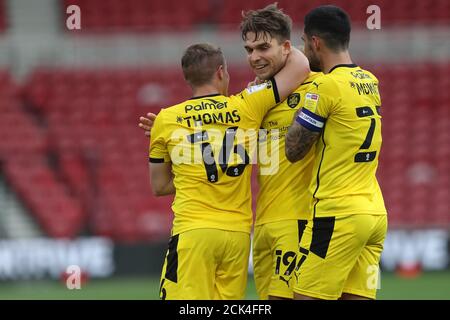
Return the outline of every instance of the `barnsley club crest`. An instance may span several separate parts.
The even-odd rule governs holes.
[[[290,95],[289,95],[287,99],[287,103],[290,108],[294,108],[299,104],[300,100],[300,94],[298,93],[294,93]]]

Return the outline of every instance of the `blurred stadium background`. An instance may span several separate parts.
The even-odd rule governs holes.
[[[148,141],[137,126],[138,116],[172,104],[189,97],[189,88],[184,84],[179,64],[184,47],[194,42],[209,41],[221,45],[228,59],[231,77],[231,92],[235,93],[254,77],[247,66],[238,28],[241,10],[264,7],[273,0],[191,0],[0,0],[0,299],[157,299],[159,274],[166,248],[171,223],[170,198],[154,198],[150,192],[147,169]],[[293,43],[299,45],[303,16],[312,7],[327,3],[339,5],[349,13],[353,22],[351,49],[354,61],[377,74],[381,84],[384,141],[378,174],[389,213],[390,228],[382,260],[381,287],[378,295],[382,299],[450,299],[449,243],[450,217],[450,0],[372,0],[302,1],[278,0],[279,6],[294,19]],[[68,290],[61,276],[69,265],[80,265],[88,279],[79,290]],[[381,30],[368,30],[366,8],[374,4],[381,8]],[[81,30],[68,30],[66,22],[72,16],[65,9],[74,4],[81,8]],[[248,299],[256,299],[253,281],[249,280]]]

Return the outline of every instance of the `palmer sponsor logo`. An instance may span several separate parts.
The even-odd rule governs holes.
[[[193,105],[189,104],[185,105],[185,113],[188,113],[192,111],[196,111],[196,112],[204,110],[218,110],[223,109],[228,107],[226,102],[218,102],[214,101],[208,102],[203,101],[199,104]]]

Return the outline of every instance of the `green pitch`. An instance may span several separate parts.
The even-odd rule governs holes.
[[[94,299],[130,299],[134,300],[147,299],[158,299],[158,291],[159,281],[157,277],[130,278],[117,278],[101,280],[91,280],[79,290],[68,290],[62,282],[54,281],[1,282],[0,283],[0,299],[85,299],[89,300]],[[406,279],[400,278],[390,273],[382,273],[381,288],[378,293],[378,299],[441,299],[450,300],[450,272],[435,272],[433,273],[425,273],[419,277],[414,279]],[[249,277],[249,283],[247,293],[247,299],[257,299],[253,278]]]

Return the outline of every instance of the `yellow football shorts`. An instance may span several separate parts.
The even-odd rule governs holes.
[[[375,299],[379,278],[379,263],[387,228],[387,215],[352,214],[343,216],[315,218],[307,224],[302,238],[300,242],[298,264],[295,271],[296,281],[294,292],[311,297],[323,299],[339,299],[343,292],[369,298]]]
[[[160,298],[164,300],[209,300],[216,299],[237,300],[244,299],[247,281],[250,245],[250,233],[238,232],[215,229],[194,229],[171,237],[162,273],[160,285]]]
[[[270,296],[293,299],[293,289],[294,281],[293,276],[295,267],[297,263],[297,253],[299,242],[307,221],[305,220],[284,220],[255,226],[253,241],[253,256],[254,276],[256,288],[259,298],[265,300]]]

